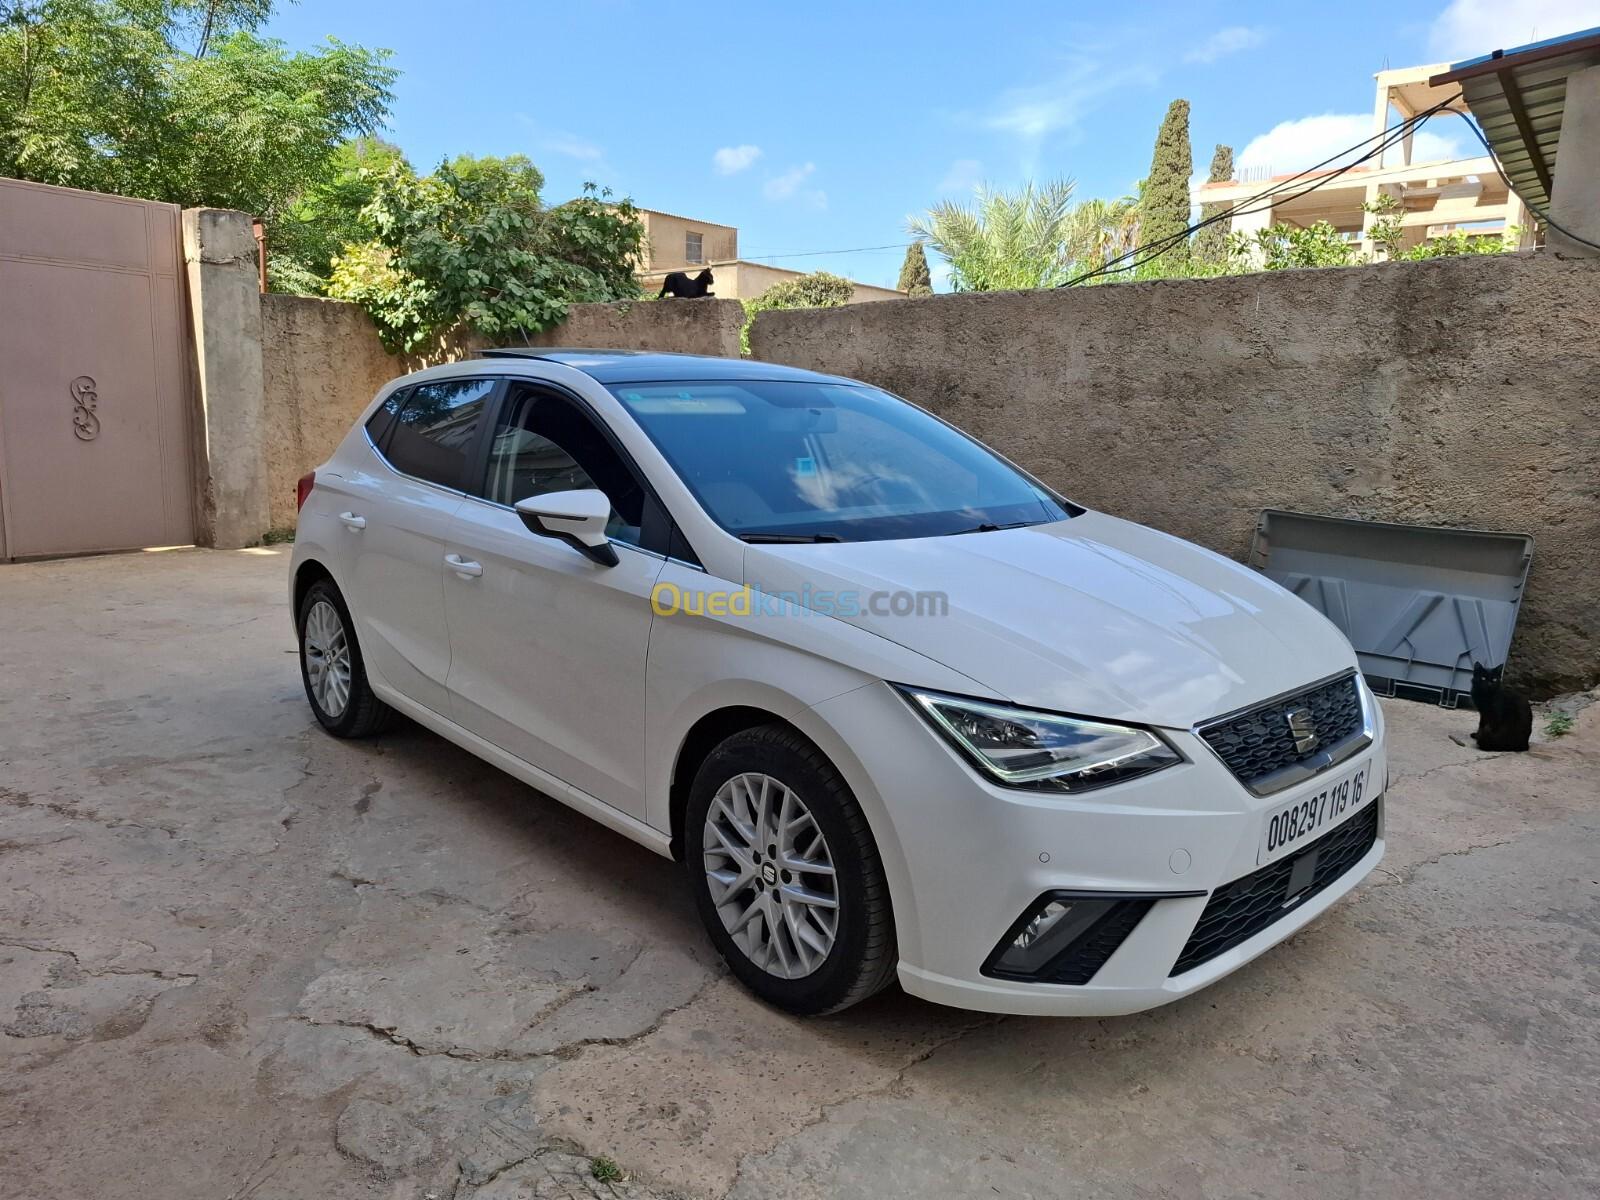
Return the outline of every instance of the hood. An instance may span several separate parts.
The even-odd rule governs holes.
[[[1180,729],[1355,666],[1350,643],[1320,613],[1258,573],[1178,538],[1102,514],[1088,512],[1069,520],[1021,529],[923,539],[787,546],[751,545],[745,557],[745,582],[858,626],[961,673],[1023,706]],[[906,613],[909,599],[882,593],[942,593],[949,598],[946,612]]]

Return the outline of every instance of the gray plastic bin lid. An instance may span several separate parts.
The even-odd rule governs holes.
[[[1352,641],[1361,668],[1378,689],[1393,693],[1397,684],[1439,691],[1447,704],[1470,689],[1473,661],[1492,666],[1505,663],[1533,551],[1533,539],[1526,535],[1363,521],[1266,509],[1259,518],[1248,562],[1326,615]]]

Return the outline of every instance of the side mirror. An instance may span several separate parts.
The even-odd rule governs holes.
[[[605,532],[611,513],[611,505],[604,493],[596,489],[581,489],[544,494],[519,501],[514,507],[528,529],[535,534],[562,540],[602,566],[617,566],[618,557]]]

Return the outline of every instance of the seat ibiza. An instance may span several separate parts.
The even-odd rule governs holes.
[[[305,689],[316,719],[336,737],[370,735],[397,711],[623,835],[681,861],[706,929],[734,974],[763,998],[798,1014],[837,1011],[892,981],[931,1001],[995,1012],[1106,1015],[1144,1010],[1201,989],[1300,929],[1368,875],[1383,854],[1384,723],[1346,639],[1316,611],[1260,575],[1194,545],[1080,506],[916,405],[856,381],[748,361],[620,352],[510,350],[413,374],[386,386],[329,460],[302,479],[291,588]]]

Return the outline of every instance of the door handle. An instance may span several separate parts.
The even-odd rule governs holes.
[[[339,518],[350,530],[359,531],[364,529],[367,523],[365,518],[349,511],[339,514]]]
[[[444,560],[446,565],[460,577],[465,578],[473,578],[481,576],[483,571],[481,564],[477,562],[464,559],[456,554],[447,554]]]

